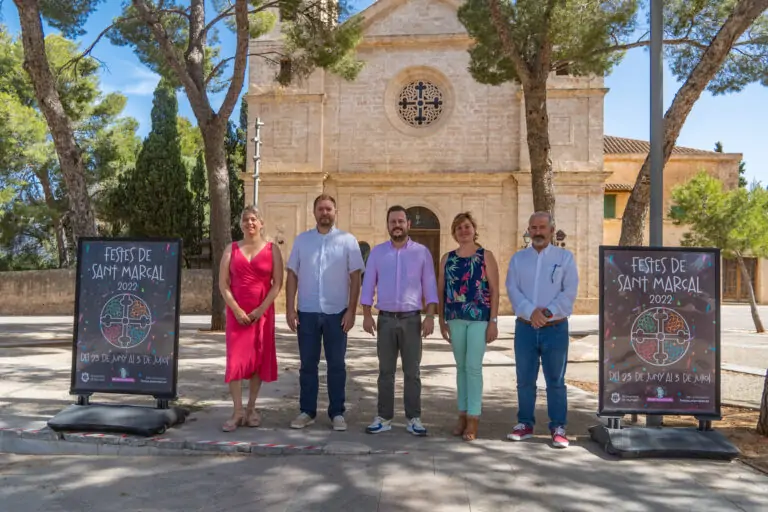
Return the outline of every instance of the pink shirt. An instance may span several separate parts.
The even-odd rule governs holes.
[[[426,304],[438,304],[437,287],[432,256],[427,248],[423,245],[408,239],[405,246],[399,249],[395,248],[390,241],[377,245],[371,250],[366,266],[361,295],[361,305],[374,306],[374,291],[376,288],[377,302],[375,306],[379,311],[396,312],[421,311],[423,298]]]

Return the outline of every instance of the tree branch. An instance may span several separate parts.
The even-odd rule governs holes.
[[[219,111],[218,117],[221,122],[226,123],[233,111],[243,86],[247,61],[248,47],[250,38],[249,33],[248,4],[246,0],[236,0],[235,8],[237,33],[236,46],[232,79],[223,102]]]
[[[555,4],[558,0],[548,0],[544,14],[543,25],[540,34],[540,41],[535,60],[536,64],[535,68],[535,72],[538,76],[543,73],[545,76],[549,73],[551,64],[553,46],[551,42],[550,33],[550,28],[552,20],[552,15]]]
[[[521,56],[507,29],[504,17],[501,11],[499,0],[489,0],[489,5],[491,13],[491,20],[494,27],[497,31],[502,44],[502,48],[507,57],[511,59],[516,69],[521,82],[526,82],[530,81],[530,73],[527,65]]]
[[[223,67],[227,62],[234,60],[237,56],[233,56],[222,60],[214,67],[206,78],[205,82],[206,88],[209,83]],[[270,52],[256,53],[248,53],[245,58],[252,56],[262,57],[271,62],[278,63],[278,60],[270,59],[265,56],[270,55],[283,55],[282,53],[275,51],[268,51]]]
[[[137,9],[141,18],[149,27],[156,39],[167,64],[176,74],[178,79],[185,88],[190,102],[193,106],[197,103],[206,105],[210,111],[210,106],[204,90],[199,90],[197,86],[187,72],[184,65],[179,57],[173,44],[166,33],[165,29],[147,5],[144,0],[132,0],[133,4]]]
[[[231,5],[231,6],[223,11],[215,17],[207,24],[203,30],[205,34],[214,26],[219,22],[225,18],[230,17],[235,15],[234,9],[235,5]],[[264,4],[258,8],[248,11],[249,15],[264,11],[266,9],[279,6],[280,2],[279,0],[275,0]]]
[[[57,74],[61,73],[71,66],[74,66],[74,73],[77,74],[77,66],[81,60],[90,55],[102,38],[111,30],[116,27],[118,23],[138,19],[134,17],[129,17],[127,18],[119,18],[102,31],[98,35],[92,43],[80,54],[67,62],[57,70]]]

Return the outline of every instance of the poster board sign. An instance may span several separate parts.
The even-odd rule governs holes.
[[[182,241],[178,239],[81,238],[78,242],[74,329],[70,394],[111,393],[147,395],[158,398],[175,399],[177,390]]]
[[[606,416],[630,414],[719,416],[721,411],[720,378],[720,250],[707,248],[663,248],[601,246],[599,252],[600,297],[599,322],[600,373],[599,378],[599,415]]]

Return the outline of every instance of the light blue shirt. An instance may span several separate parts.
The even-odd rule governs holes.
[[[535,308],[547,308],[553,313],[552,321],[567,317],[572,314],[579,282],[577,266],[571,252],[562,248],[549,245],[539,253],[532,246],[513,254],[509,264],[506,282],[507,293],[516,315],[521,318],[529,321]]]
[[[298,311],[309,313],[337,314],[348,307],[350,274],[364,268],[363,258],[356,238],[351,234],[332,227],[328,234],[322,234],[315,228],[299,234],[295,239],[286,267],[298,277]]]

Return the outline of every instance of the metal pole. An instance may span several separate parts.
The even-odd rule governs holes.
[[[663,70],[662,47],[663,21],[663,0],[651,0],[651,36],[650,59],[650,246],[663,247],[663,155],[664,133],[663,106]]]
[[[663,0],[651,0],[651,35],[650,58],[650,213],[650,247],[663,247],[663,155],[664,133],[663,106],[663,65],[662,52],[663,20]],[[663,424],[663,416],[646,416],[646,426],[658,427]]]
[[[258,192],[259,180],[260,162],[261,158],[260,153],[261,140],[260,136],[261,128],[264,124],[258,116],[255,125],[255,136],[253,140],[255,145],[254,160],[254,164],[253,183],[254,187],[253,194],[253,206],[258,206]]]

